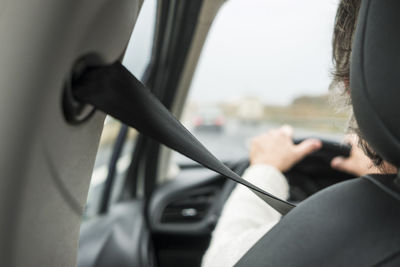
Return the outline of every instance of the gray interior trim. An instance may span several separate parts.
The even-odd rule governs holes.
[[[1,22],[0,27],[1,51],[0,56],[0,149],[2,153],[0,160],[1,177],[0,182],[0,266],[75,266],[81,215],[86,199],[92,170],[105,115],[98,112],[91,120],[79,126],[68,125],[64,119],[61,107],[61,98],[65,80],[76,60],[85,54],[97,54],[104,63],[110,63],[120,58],[129,40],[142,1],[120,0],[121,1],[101,0],[73,1],[56,0],[9,1],[1,0],[0,5]],[[54,180],[54,170],[57,170],[58,178]]]
[[[176,94],[174,101],[171,107],[171,113],[175,115],[178,119],[181,116],[190,87],[191,82],[204,44],[213,21],[217,13],[225,0],[204,0],[203,2],[201,11],[199,16],[199,20],[191,45],[190,49]],[[167,175],[170,164],[171,150],[162,145],[159,157],[159,163],[157,176],[157,180],[160,184],[164,182],[168,179]]]

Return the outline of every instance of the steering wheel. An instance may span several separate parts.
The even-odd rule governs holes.
[[[351,149],[350,145],[330,140],[318,138],[322,143],[322,148],[319,150],[307,156],[302,160],[296,164],[288,171],[284,173],[290,186],[289,202],[297,203],[302,201],[313,194],[331,185],[347,180],[355,178],[355,176],[332,168],[330,164],[331,160],[336,156],[349,157]],[[228,166],[239,175],[243,175],[244,172],[250,164],[248,159],[227,163]],[[300,139],[294,139],[293,143],[298,144],[308,138],[302,138]],[[232,180],[232,184],[235,185],[235,184]]]
[[[337,156],[348,157],[352,146],[329,140],[320,139],[322,142],[322,148],[319,150],[309,155],[292,167],[285,175],[287,177],[290,187],[290,196],[289,201],[295,202],[299,202],[311,195],[333,184],[354,178],[355,176],[331,168],[330,163],[333,158]],[[306,138],[293,140],[295,144],[302,142]]]

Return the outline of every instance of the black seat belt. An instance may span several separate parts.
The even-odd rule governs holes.
[[[157,141],[199,163],[205,167],[218,173],[225,177],[233,180],[247,187],[251,190],[273,208],[283,215],[287,214],[291,209],[296,206],[270,194],[243,179],[216,158],[169,112],[157,98],[120,63],[117,62],[108,66],[88,68],[73,85],[74,94],[77,100],[93,105],[97,109],[106,113],[144,134],[153,138]]]

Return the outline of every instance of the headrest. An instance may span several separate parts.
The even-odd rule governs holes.
[[[371,148],[387,161],[398,167],[400,166],[400,0],[362,0],[353,46],[351,66],[350,88],[355,117],[361,132]]]

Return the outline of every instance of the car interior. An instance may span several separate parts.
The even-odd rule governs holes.
[[[2,125],[0,135],[0,168],[3,173],[0,182],[0,261],[2,266],[76,266],[80,267],[109,266],[200,266],[225,203],[249,165],[247,146],[238,152],[234,150],[220,152],[209,144],[221,142],[232,129],[253,129],[258,115],[251,115],[248,126],[234,126],[233,105],[220,105],[218,109],[219,123],[196,132],[196,124],[185,128],[197,116],[195,111],[188,120],[188,110],[205,108],[188,104],[206,51],[217,20],[222,20],[222,11],[231,0],[119,0],[58,1],[50,0],[17,1],[0,1],[1,68],[0,75],[1,94],[0,117]],[[322,149],[304,158],[285,174],[291,187],[288,202],[277,199],[251,185],[250,189],[273,206],[290,205],[290,209],[316,193],[334,184],[352,179],[354,175],[332,169],[330,162],[336,156],[349,157],[351,147],[343,143],[336,127],[335,133],[306,130],[293,140],[296,144],[311,136],[319,138],[323,144]],[[384,109],[385,114],[375,114],[373,110],[358,108],[356,114],[368,113],[371,117],[360,115],[363,127],[379,152],[398,162],[398,129],[393,109]],[[382,33],[382,47],[389,52],[377,60],[391,80],[395,80],[396,72],[384,67],[387,59],[396,67],[397,58],[388,56],[397,53],[395,44]],[[299,97],[286,117],[280,117],[272,124],[277,125],[316,99]],[[375,0],[368,0],[377,6],[372,15],[380,18],[390,4],[400,8],[393,0],[380,5]],[[380,108],[399,94],[388,89],[391,93],[383,96],[371,91]],[[366,69],[374,80],[367,81],[375,86],[386,74]],[[399,19],[390,17],[377,26],[398,25]],[[257,130],[240,137],[243,143],[252,135],[267,129],[261,125]],[[284,114],[284,109],[273,105],[262,110]],[[243,111],[256,104],[239,103],[235,108]],[[336,5],[332,3],[331,8],[331,25]],[[380,117],[391,119],[382,127]],[[332,120],[343,121],[343,117],[332,115]],[[327,119],[318,117],[319,124],[325,124]],[[120,76],[129,81],[120,84]],[[219,166],[226,168],[228,174],[220,170]],[[316,112],[307,108],[305,114]],[[110,90],[119,86],[124,90]],[[238,120],[246,120],[245,114]]]

